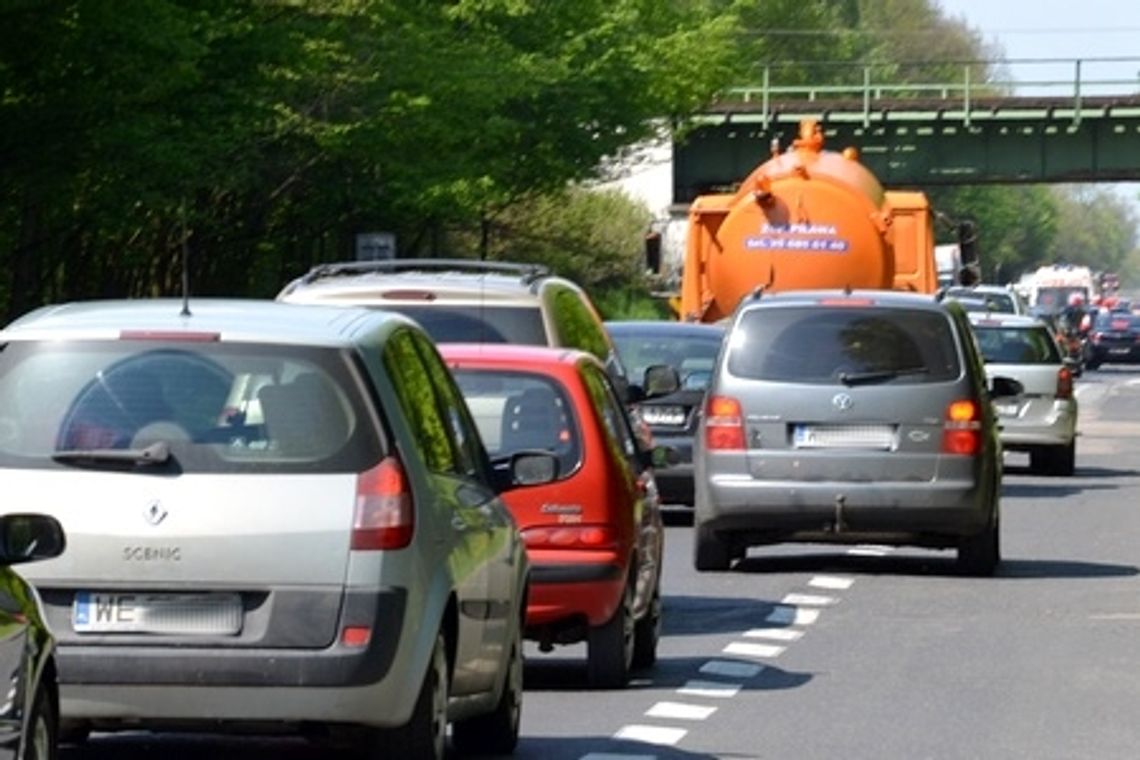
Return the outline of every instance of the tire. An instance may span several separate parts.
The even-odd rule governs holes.
[[[989,577],[994,574],[1001,560],[1000,551],[1000,519],[996,516],[990,527],[979,534],[962,538],[959,543],[957,557],[957,564],[963,574],[978,577]]]
[[[632,668],[637,669],[648,668],[655,664],[657,657],[657,649],[661,631],[662,613],[662,606],[660,592],[660,578],[658,576],[652,596],[645,614],[641,619],[636,622],[634,632],[634,645],[632,661]]]
[[[445,757],[447,738],[447,711],[449,691],[449,677],[446,644],[443,634],[439,633],[436,637],[428,668],[421,686],[411,718],[406,725],[389,731],[382,737],[374,757],[422,758],[426,760],[441,760]]]
[[[1072,476],[1075,471],[1075,440],[1066,445],[1051,449],[1052,459],[1050,470],[1050,474],[1057,476]]]
[[[635,624],[633,616],[634,582],[630,578],[625,587],[621,602],[611,619],[604,624],[590,628],[587,637],[587,671],[589,683],[596,688],[613,689],[624,688],[628,682],[633,660],[635,636]]]
[[[715,571],[725,571],[729,569],[732,557],[728,544],[705,526],[697,523],[694,532],[694,563],[695,569],[702,572]]]
[[[21,748],[18,756],[19,760],[56,760],[58,752],[59,726],[58,716],[47,689],[41,684],[37,691],[21,743]]]
[[[456,722],[452,725],[452,743],[457,750],[464,754],[493,755],[510,755],[517,745],[520,730],[524,675],[520,620],[519,627],[515,629],[510,645],[509,660],[501,697],[492,713]]]

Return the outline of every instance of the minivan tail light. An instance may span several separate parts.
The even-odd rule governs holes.
[[[981,409],[976,401],[969,399],[953,401],[947,408],[942,441],[942,453],[969,456],[978,454],[982,448],[982,426]]]
[[[1056,395],[1056,399],[1071,399],[1073,395],[1073,374],[1069,367],[1063,367],[1058,370],[1057,380]]]
[[[717,450],[721,451],[736,450],[742,451],[746,449],[742,409],[739,401],[733,397],[711,395],[706,403],[705,442],[707,450]]]
[[[414,504],[403,466],[394,455],[383,459],[377,466],[358,475],[356,502],[351,541],[351,550],[388,550],[404,548],[410,544],[414,528]]]

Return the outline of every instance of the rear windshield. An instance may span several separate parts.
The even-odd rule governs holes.
[[[961,373],[955,336],[948,315],[936,311],[898,308],[809,306],[801,307],[751,309],[744,314],[728,341],[727,368],[732,375],[749,379],[820,384],[853,384],[863,382],[914,384],[945,382],[958,378]]]
[[[966,288],[951,288],[945,294],[944,298],[958,300],[967,311],[1014,313],[1018,311],[1012,295],[1004,293],[982,292]]]
[[[669,365],[678,371],[682,387],[686,389],[703,390],[707,387],[722,339],[721,333],[709,333],[698,335],[681,335],[662,333],[655,330],[636,332],[626,329],[610,331],[623,361],[636,381],[640,381],[648,367],[655,365]]]
[[[549,345],[540,309],[536,307],[522,307],[437,305],[427,306],[420,305],[386,304],[385,310],[395,311],[416,320],[436,343],[464,342],[469,343],[505,343],[531,345]]]
[[[164,443],[170,455],[164,462],[145,466],[144,472],[360,472],[379,460],[380,440],[353,379],[350,357],[337,350],[243,344],[203,343],[169,344],[150,341],[11,342],[0,351],[0,467],[135,467],[135,461],[120,455]]]
[[[1140,318],[1126,312],[1102,312],[1097,315],[1095,326],[1099,331],[1116,331],[1120,332],[1131,331],[1140,331]]]
[[[994,363],[1029,364],[1061,364],[1059,351],[1053,338],[1045,326],[1025,327],[1006,327],[975,325],[975,330],[979,347],[986,361]]]
[[[455,369],[453,374],[463,394],[491,460],[500,460],[522,450],[545,450],[558,455],[560,477],[566,477],[576,469],[581,457],[580,434],[566,392],[557,381],[542,375],[498,370]]]

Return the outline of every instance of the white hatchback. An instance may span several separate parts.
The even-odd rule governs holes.
[[[970,321],[986,365],[987,376],[1013,378],[1020,386],[1020,392],[1014,395],[996,396],[992,401],[1000,424],[1000,437],[1006,450],[1029,452],[1031,470],[1039,474],[1068,476],[1074,474],[1078,412],[1078,403],[1074,393],[1074,372],[1047,325],[1031,317],[1000,314],[970,313]]]
[[[449,722],[457,748],[508,753],[517,739],[522,691],[521,631],[529,566],[515,523],[497,494],[525,480],[548,482],[556,465],[549,454],[521,456],[504,476],[492,469],[468,409],[428,336],[413,321],[387,312],[248,301],[200,301],[186,313],[176,300],[74,304],[40,309],[0,333],[0,490],[21,496],[20,509],[50,513],[66,527],[71,545],[65,556],[28,569],[58,640],[58,667],[65,735],[75,740],[91,730],[187,728],[252,731],[291,727],[350,742],[367,756],[443,758]]]

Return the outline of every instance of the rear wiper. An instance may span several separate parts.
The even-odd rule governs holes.
[[[854,373],[840,373],[838,380],[847,386],[862,384],[867,384],[889,380],[904,376],[926,374],[929,370],[924,367],[911,367],[889,370],[883,370]]]
[[[143,448],[139,449],[76,449],[57,451],[52,454],[52,460],[64,462],[95,462],[126,463],[138,465],[155,465],[167,463],[171,456],[169,444],[165,441],[157,441]]]

